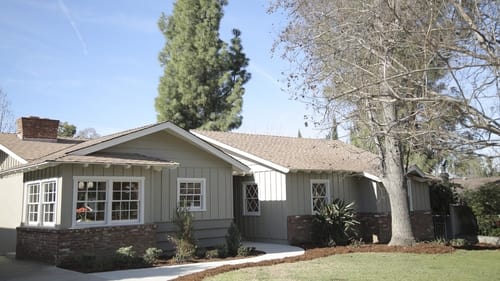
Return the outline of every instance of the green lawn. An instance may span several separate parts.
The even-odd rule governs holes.
[[[453,253],[433,255],[427,254],[383,253],[359,253],[338,255],[302,262],[281,264],[272,266],[248,268],[215,276],[205,280],[339,280],[423,280],[427,281],[436,280],[500,280],[500,251],[489,250],[477,251],[469,251],[459,250]]]

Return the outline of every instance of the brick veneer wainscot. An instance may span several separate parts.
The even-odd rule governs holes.
[[[390,213],[357,213],[356,217],[360,224],[358,227],[358,236],[365,242],[373,242],[373,235],[377,235],[378,242],[385,243],[389,243],[391,236],[391,217]],[[312,215],[299,215],[297,216],[289,216],[287,219],[287,238],[289,243],[297,245],[305,243],[309,243],[313,242],[315,233]],[[434,238],[434,231],[431,211],[415,211],[410,213],[413,233],[415,238],[419,241],[426,240],[430,240]]]
[[[358,213],[357,216],[358,221],[360,221],[359,230],[360,237],[366,242],[372,242],[373,236],[374,235],[378,236],[378,241],[382,243],[388,243],[391,238],[391,217],[390,213]],[[414,211],[410,213],[412,230],[414,236],[417,241],[431,240],[434,239],[434,229],[431,211]]]
[[[156,246],[156,224],[146,224],[144,225],[116,226],[108,227],[99,227],[72,229],[56,229],[25,227],[17,227],[17,234],[16,257],[22,259],[29,259],[41,261],[57,265],[64,261],[65,258],[82,255],[93,255],[97,257],[110,256],[114,254],[118,248],[128,246],[133,246],[136,253],[142,255],[147,248]]]

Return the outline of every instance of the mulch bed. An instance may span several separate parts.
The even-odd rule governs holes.
[[[394,252],[405,253],[428,254],[443,254],[455,252],[455,248],[451,246],[433,244],[431,243],[419,243],[413,246],[389,246],[382,244],[367,244],[356,246],[343,246],[319,248],[315,248],[308,245],[300,245],[305,249],[305,254],[300,256],[284,258],[282,259],[265,261],[254,263],[249,263],[234,265],[227,265],[192,274],[179,277],[174,280],[191,281],[198,281],[211,276],[239,269],[251,267],[263,266],[267,266],[284,263],[288,263],[311,260],[314,259],[339,254],[367,252]],[[491,249],[500,249],[496,247],[483,244],[477,244],[469,247],[461,247],[460,249],[476,250]]]

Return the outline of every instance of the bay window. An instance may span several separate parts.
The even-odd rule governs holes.
[[[143,219],[143,195],[144,189],[143,184],[145,180],[141,177],[74,177],[75,191],[75,200],[74,225],[108,225],[125,224],[142,223]]]

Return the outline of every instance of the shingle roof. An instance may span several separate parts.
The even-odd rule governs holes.
[[[60,138],[55,142],[38,141],[30,140],[22,140],[18,138],[16,134],[12,134],[0,133],[0,144],[2,145],[20,157],[29,162],[47,155],[63,150],[81,143],[85,140]]]
[[[376,173],[377,169],[377,156],[374,154],[337,140],[299,138],[278,136],[247,134],[242,133],[222,132],[207,131],[195,130],[194,132],[253,155],[291,170],[310,171],[336,171],[367,172]]]

